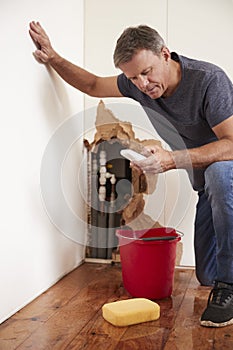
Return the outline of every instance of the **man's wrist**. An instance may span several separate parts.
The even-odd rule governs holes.
[[[54,66],[62,62],[63,58],[62,60],[62,57],[57,54],[55,50],[54,52],[53,48],[49,54],[48,58],[48,62],[51,66],[55,65]]]
[[[192,164],[189,152],[186,148],[185,150],[170,151],[171,155],[171,156],[173,160],[173,168],[171,169],[187,169],[192,167]]]

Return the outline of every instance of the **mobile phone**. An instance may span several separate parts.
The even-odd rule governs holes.
[[[129,149],[122,149],[120,152],[121,155],[131,161],[140,161],[145,159],[147,158],[143,155],[133,150]]]

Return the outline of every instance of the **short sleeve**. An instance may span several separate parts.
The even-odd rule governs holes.
[[[130,82],[123,73],[119,75],[117,81],[118,87],[122,95],[126,97],[132,97],[130,92],[131,90],[130,84],[129,84]]]

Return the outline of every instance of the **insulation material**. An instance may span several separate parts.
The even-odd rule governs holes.
[[[143,210],[145,205],[145,201],[143,197],[143,194],[139,193],[133,196],[130,202],[127,207],[123,210],[122,214],[122,218],[127,226],[134,230],[139,230],[162,227],[159,223],[160,222],[155,221],[148,215],[143,212]]]

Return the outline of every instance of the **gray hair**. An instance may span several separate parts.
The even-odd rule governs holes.
[[[129,27],[125,29],[117,41],[113,57],[114,63],[116,68],[118,68],[120,64],[129,62],[133,57],[138,50],[144,49],[152,51],[154,54],[159,55],[161,52],[162,48],[166,46],[163,39],[156,30],[146,25],[140,25],[136,27]]]

